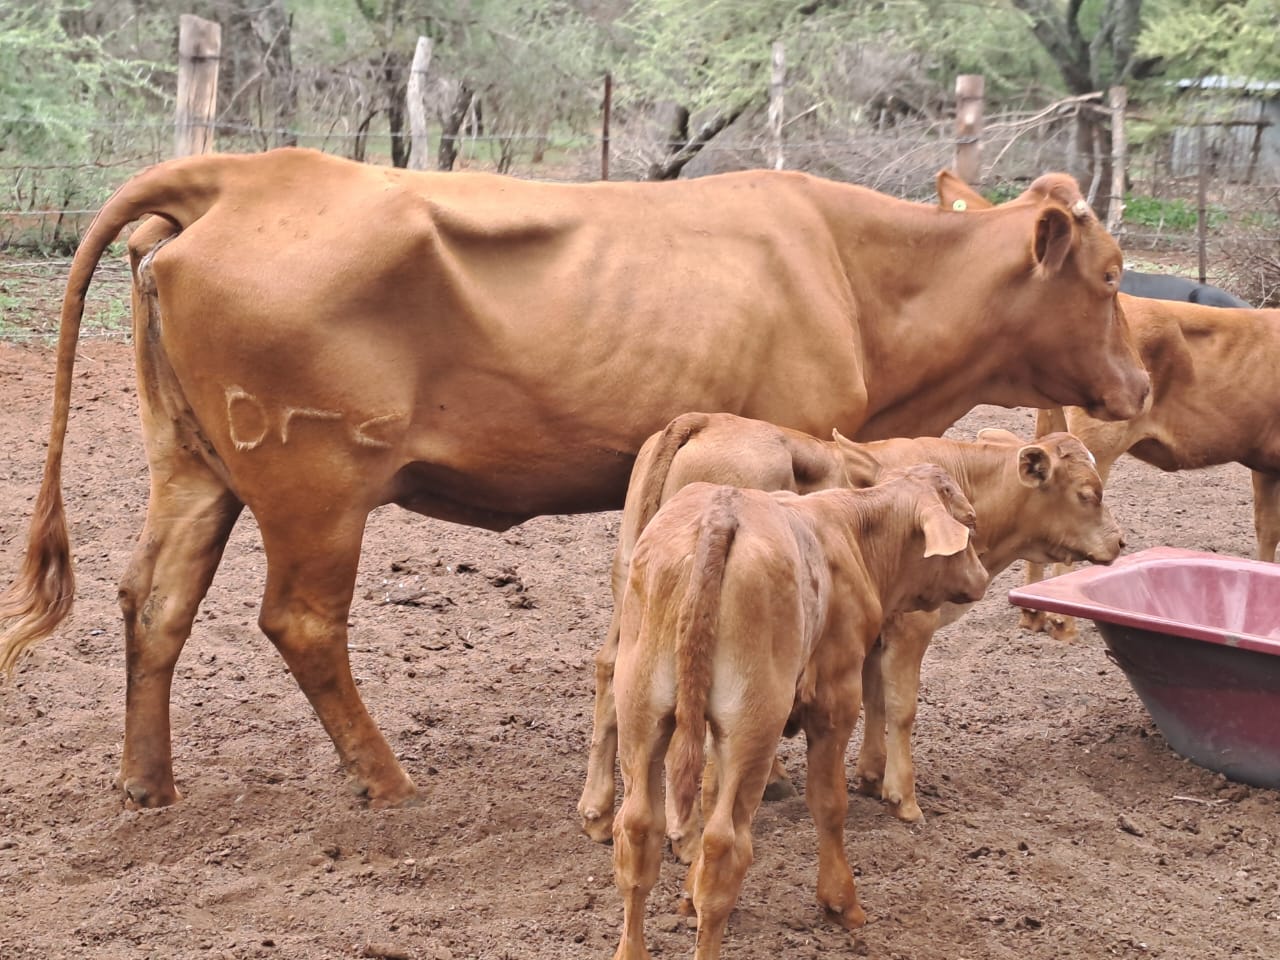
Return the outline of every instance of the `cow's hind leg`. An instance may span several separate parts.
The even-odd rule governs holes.
[[[208,466],[192,458],[176,455],[169,458],[153,458],[151,492],[145,524],[118,592],[125,623],[127,676],[124,744],[118,784],[132,802],[142,807],[161,807],[179,799],[173,776],[170,731],[170,695],[173,671],[242,505]]]
[[[354,683],[348,655],[347,626],[366,516],[365,511],[280,510],[258,514],[268,565],[267,585],[260,616],[260,626],[278,649],[336,747],[340,760],[356,789],[376,807],[398,805],[414,800],[417,791],[368,713]]]

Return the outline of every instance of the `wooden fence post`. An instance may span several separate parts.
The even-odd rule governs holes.
[[[768,111],[768,123],[771,139],[771,167],[777,171],[784,168],[783,132],[785,81],[786,76],[785,57],[785,44],[781,41],[775,41],[772,46],[771,61],[770,97]]]
[[[1197,129],[1197,220],[1198,279],[1201,284],[1206,283],[1207,269],[1207,205],[1208,165],[1205,126],[1205,117],[1200,117]]]
[[[610,127],[612,96],[612,78],[611,73],[606,73],[604,77],[604,86],[602,110],[601,157],[601,179],[607,181],[609,177],[610,145]]]
[[[981,174],[981,140],[984,104],[985,81],[983,75],[958,75],[956,79],[956,113],[954,171],[965,183],[978,184]]]
[[[1115,233],[1121,225],[1124,209],[1124,197],[1126,177],[1127,157],[1126,113],[1127,105],[1127,88],[1123,86],[1114,86],[1109,88],[1108,99],[1110,110],[1111,144],[1111,174],[1110,197],[1106,225],[1108,232]]]
[[[430,38],[420,36],[417,40],[407,85],[407,108],[410,124],[410,151],[408,165],[409,169],[424,170],[429,166],[429,142],[426,101],[427,83],[426,78],[432,57],[433,43]]]
[[[213,147],[217,94],[218,66],[221,42],[221,28],[219,24],[193,15],[180,15],[179,44],[179,64],[176,101],[175,142],[174,153],[178,157],[210,152]]]

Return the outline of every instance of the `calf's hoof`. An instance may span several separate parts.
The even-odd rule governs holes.
[[[860,794],[873,797],[880,798],[882,786],[882,781],[880,777],[876,775],[855,772],[855,781],[854,779],[855,790]]]
[[[696,858],[700,848],[701,836],[700,831],[695,831],[687,834],[678,832],[674,832],[668,835],[671,850],[680,862],[685,865],[691,865]]]
[[[1047,632],[1047,615],[1041,611],[1035,611],[1023,609],[1020,614],[1019,619],[1019,627],[1030,632]]]
[[[763,799],[768,802],[775,802],[793,798],[798,796],[798,791],[788,778],[783,778],[769,782],[766,786],[763,795]]]
[[[592,808],[580,811],[582,832],[590,839],[596,843],[609,844],[613,843],[613,833],[614,815],[613,811],[600,812]]]
[[[923,813],[915,799],[907,799],[896,803],[890,802],[890,806],[895,817],[907,823],[917,823],[923,821]]]
[[[1079,634],[1075,618],[1067,616],[1055,615],[1049,615],[1047,619],[1048,623],[1045,631],[1055,640],[1068,643],[1073,642],[1078,639]]]

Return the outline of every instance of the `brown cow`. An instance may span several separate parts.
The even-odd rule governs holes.
[[[788,490],[803,493],[845,486],[862,487],[877,483],[887,470],[933,462],[952,475],[976,511],[983,564],[993,577],[1017,559],[1110,562],[1121,548],[1120,529],[1101,502],[1101,483],[1087,450],[1074,437],[1058,433],[1031,444],[1001,429],[982,431],[976,443],[937,438],[895,439],[858,445],[837,434],[831,442],[767,423],[726,414],[684,414],[644,443],[632,473],[612,569],[614,616],[596,662],[596,704],[587,777],[579,807],[585,833],[602,842],[612,834],[616,737],[612,682],[622,601],[635,542],[661,505],[689,483],[703,481],[769,491]],[[881,794],[902,820],[919,820],[910,748],[922,659],[935,630],[961,617],[967,608],[943,607],[942,611],[901,615],[887,620],[881,640],[868,657],[863,679],[867,720],[856,771],[862,792]],[[669,810],[668,826],[677,854],[687,861],[696,844],[696,825],[676,819]],[[774,779],[786,775],[776,766]]]
[[[0,668],[6,669],[68,614],[74,592],[60,480],[76,342],[88,283],[105,248],[129,222],[155,213],[130,241],[140,407],[152,482],[145,528],[121,585],[128,678],[120,785],[135,804],[156,807],[176,800],[170,749],[169,691],[173,670],[234,521],[247,505],[261,529],[269,571],[259,621],[309,698],[358,788],[377,806],[408,801],[417,792],[364,707],[349,670],[346,627],[366,516],[388,502],[451,521],[500,530],[539,514],[619,508],[635,453],[649,434],[686,409],[723,409],[806,429],[869,437],[942,429],[976,403],[1081,404],[1120,418],[1139,410],[1148,386],[1114,303],[1120,250],[1059,174],[1042,178],[1038,203],[966,217],[797,173],[749,172],[674,183],[547,184],[481,174],[423,173],[358,164],[306,150],[285,149],[258,155],[208,155],[161,163],[125,183],[100,211],[74,258],[63,303],[51,439],[22,576],[1,602]]]
[[[623,601],[615,682],[623,801],[614,828],[616,881],[624,901],[624,929],[616,960],[647,958],[643,937],[644,904],[662,863],[663,828],[662,771],[669,744],[672,793],[678,816],[690,817],[703,767],[704,737],[709,731],[718,774],[715,795],[702,797],[707,826],[686,884],[698,917],[697,958],[713,960],[752,855],[750,830],[784,726],[805,731],[808,753],[807,801],[819,836],[818,901],[843,925],[852,929],[865,922],[844,848],[843,826],[847,805],[844,753],[859,712],[862,665],[886,615],[980,599],[988,579],[970,540],[974,512],[954,482],[936,465],[919,465],[866,490],[834,489],[801,496],[698,483],[685,487],[657,513],[636,544]]]
[[[1122,293],[1119,298],[1153,386],[1148,402],[1136,417],[1119,421],[1100,421],[1081,408],[1040,412],[1037,433],[1070,429],[1095,456],[1104,483],[1114,462],[1126,452],[1167,472],[1237,462],[1252,470],[1257,558],[1273,562],[1280,539],[1280,432],[1274,427],[1280,392],[1274,393],[1275,372],[1280,366],[1280,310],[1214,307],[1172,300],[1132,297]],[[1022,611],[1022,625],[1068,640],[1077,633],[1073,618],[1039,611]],[[992,205],[957,178],[939,176],[939,198],[945,206],[961,199],[969,210]],[[1043,577],[1043,565],[1028,565],[1030,583]]]

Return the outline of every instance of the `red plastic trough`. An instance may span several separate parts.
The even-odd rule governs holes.
[[[1011,604],[1094,620],[1107,644],[1109,656],[1121,667],[1169,744],[1189,760],[1241,782],[1280,789],[1280,565],[1159,546],[1122,557],[1110,566],[1091,566],[1009,592]]]

